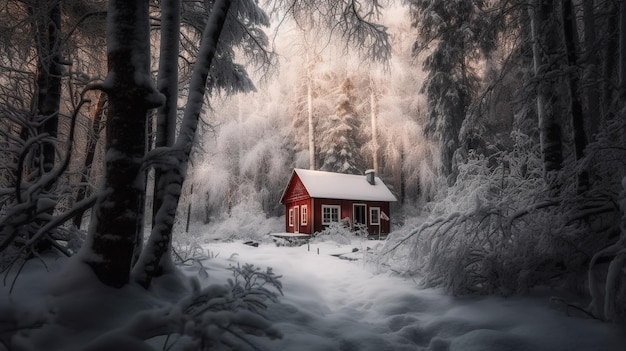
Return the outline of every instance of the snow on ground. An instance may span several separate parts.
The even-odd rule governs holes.
[[[436,289],[420,289],[415,281],[391,275],[377,274],[361,260],[341,260],[335,254],[362,259],[367,245],[377,244],[372,241],[357,241],[345,246],[329,241],[299,247],[278,247],[271,243],[262,243],[257,247],[245,245],[241,242],[215,242],[205,246],[210,258],[197,265],[183,267],[184,273],[201,279],[203,285],[224,284],[233,275],[229,267],[251,263],[261,268],[272,267],[275,273],[281,275],[284,294],[264,312],[283,335],[282,339],[272,340],[254,336],[250,338],[261,351],[393,351],[397,350],[462,351],[626,351],[626,339],[623,327],[598,322],[594,320],[569,317],[549,303],[549,298],[451,297]],[[124,344],[127,350],[150,349],[138,340],[125,338],[126,325],[150,327],[150,321],[140,318],[157,318],[159,314],[150,310],[168,306],[176,302],[166,296],[179,296],[180,291],[164,291],[147,293],[139,287],[131,285],[121,289],[113,289],[101,285],[85,267],[68,264],[66,258],[46,262],[31,259],[23,268],[12,294],[8,294],[12,279],[0,286],[0,350],[85,350],[86,343],[94,346],[88,350],[122,350],[118,346]],[[154,350],[163,350],[163,338],[150,341]]]
[[[279,303],[270,306],[266,314],[284,335],[280,340],[258,339],[258,344],[268,350],[285,350],[312,351],[316,350],[361,351],[401,350],[460,351],[526,351],[558,350],[611,351],[626,350],[626,339],[623,327],[598,322],[594,320],[570,317],[550,303],[548,298],[451,297],[436,289],[420,289],[415,281],[395,276],[374,274],[364,265],[363,260],[353,261],[339,259],[332,254],[350,253],[352,257],[358,257],[371,242],[361,242],[340,246],[331,242],[292,247],[277,247],[268,243],[255,247],[234,243],[212,243],[206,247],[215,257],[204,264],[209,267],[209,281],[225,279],[229,273],[222,269],[234,264],[252,263],[262,268],[269,266],[278,274],[282,275],[284,294]],[[350,252],[355,247],[360,249],[355,254]]]

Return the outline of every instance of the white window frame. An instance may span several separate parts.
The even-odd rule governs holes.
[[[370,218],[370,225],[374,225],[374,226],[382,224],[381,223],[381,208],[379,207],[371,207],[369,208]],[[374,212],[377,212],[377,215],[375,216],[374,217]]]
[[[335,222],[339,222],[341,215],[341,206],[339,205],[322,205],[321,207],[322,221],[322,225],[328,225]],[[336,220],[333,220],[333,218],[330,218],[330,221],[328,221],[325,215],[325,210],[328,210],[326,209],[330,210],[330,217],[333,217],[332,216],[333,209],[337,211],[337,216]]]
[[[293,207],[289,209],[289,214],[288,223],[289,227],[293,227],[294,225],[294,209]]]
[[[307,219],[308,213],[308,206],[306,205],[301,205],[300,208],[300,217],[301,217],[300,221],[300,225],[304,225],[303,226],[307,225],[308,221]]]

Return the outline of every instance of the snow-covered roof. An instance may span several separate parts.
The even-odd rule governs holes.
[[[395,197],[379,177],[375,177],[375,184],[373,185],[368,182],[365,175],[356,175],[301,169],[294,169],[294,171],[300,179],[311,197],[316,198],[323,198],[349,200],[378,201],[387,201],[394,202],[398,200]]]

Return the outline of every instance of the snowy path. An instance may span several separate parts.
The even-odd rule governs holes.
[[[263,245],[257,248],[235,243],[218,243],[207,247],[218,257],[207,262],[210,267],[209,280],[219,281],[227,277],[227,272],[221,269],[237,263],[252,263],[261,267],[272,267],[276,273],[282,275],[285,295],[279,300],[283,303],[270,306],[268,316],[285,337],[274,341],[259,339],[258,343],[268,350],[382,351],[387,350],[512,351],[594,350],[601,351],[626,350],[626,335],[616,327],[590,320],[566,317],[561,311],[551,308],[547,300],[488,298],[451,298],[434,289],[419,289],[414,282],[391,276],[371,274],[361,262],[341,260],[329,254],[349,252],[352,246],[339,247],[329,244],[312,245],[309,252],[306,246],[292,248]]]

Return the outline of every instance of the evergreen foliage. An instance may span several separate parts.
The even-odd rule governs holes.
[[[319,129],[322,131],[319,143],[321,163],[321,170],[350,174],[363,174],[364,170],[364,163],[363,158],[360,154],[363,142],[361,141],[360,134],[362,119],[355,110],[352,91],[354,88],[349,77],[342,82],[339,90],[334,114],[322,119]]]
[[[449,178],[449,185],[454,182],[455,169],[454,154],[460,146],[459,133],[477,88],[478,80],[474,65],[483,48],[489,48],[493,43],[482,44],[487,39],[482,32],[485,19],[481,12],[486,5],[481,1],[454,1],[450,2],[411,0],[414,26],[418,27],[419,36],[413,46],[413,54],[417,56],[423,53],[426,55],[423,62],[424,68],[428,75],[422,87],[422,91],[428,99],[428,122],[424,129],[426,134],[435,138],[440,144],[442,174]]]

